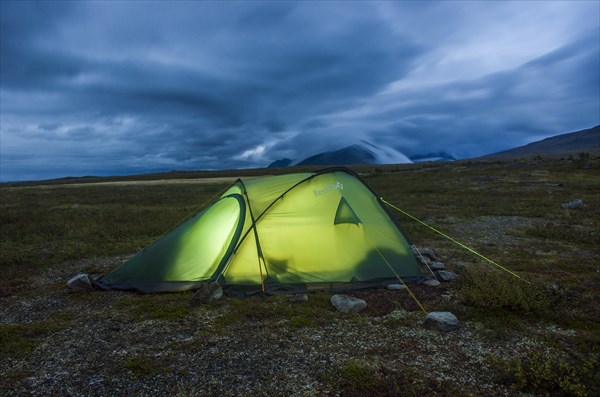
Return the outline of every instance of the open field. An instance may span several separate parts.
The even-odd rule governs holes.
[[[492,161],[357,167],[367,184],[387,200],[521,275],[530,285],[504,273],[399,213],[397,217],[417,247],[432,247],[454,272],[462,261],[461,280],[436,287],[411,286],[428,311],[453,311],[462,323],[459,330],[445,335],[422,328],[423,315],[405,291],[371,290],[351,293],[366,300],[369,307],[359,314],[340,314],[330,304],[327,292],[310,294],[308,302],[290,303],[285,296],[238,299],[226,298],[198,308],[188,304],[194,293],[144,295],[122,292],[68,293],[64,283],[76,273],[105,274],[205,204],[239,176],[280,173],[287,170],[171,174],[168,181],[158,181],[149,176],[93,181],[98,183],[41,185],[5,184],[0,190],[0,395],[258,395],[429,396],[600,395],[600,157],[565,160]],[[585,208],[566,210],[559,204],[578,198],[584,200]]]

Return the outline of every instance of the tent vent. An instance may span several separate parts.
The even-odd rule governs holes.
[[[357,224],[362,223],[359,218],[351,207],[346,200],[342,197],[339,203],[336,213],[334,221],[334,225],[341,224]]]

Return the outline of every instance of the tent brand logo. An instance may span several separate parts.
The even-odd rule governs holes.
[[[314,195],[316,196],[320,196],[325,194],[333,190],[340,189],[338,190],[343,190],[343,184],[338,181],[335,182],[337,183],[330,185],[329,185],[322,189],[318,190],[317,189],[313,190]]]

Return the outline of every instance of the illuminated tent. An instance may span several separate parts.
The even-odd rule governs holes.
[[[98,280],[97,284],[106,289],[130,289],[145,292],[176,291],[198,288],[204,283],[216,281],[225,288],[249,293],[262,290],[268,293],[291,292],[309,289],[341,290],[379,286],[402,280],[419,280],[422,276],[409,241],[381,201],[361,180],[356,174],[346,168],[333,168],[314,173],[300,173],[239,180],[204,209],[127,261],[119,268]]]

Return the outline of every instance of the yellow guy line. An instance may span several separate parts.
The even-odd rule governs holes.
[[[423,312],[423,313],[427,314],[427,312],[423,305],[419,301],[411,290],[401,277],[400,277],[387,260],[374,244],[370,243],[376,251],[395,275],[396,277],[403,285],[409,293],[413,299],[418,305]]]
[[[393,208],[412,219],[427,227],[433,231],[439,234],[453,242],[472,253],[492,264],[516,277],[529,284],[531,283],[512,271],[504,267],[490,259],[479,253],[473,249],[459,242],[453,238],[447,235],[435,228],[431,226],[411,215],[390,203],[381,197],[380,198],[384,203]]]

